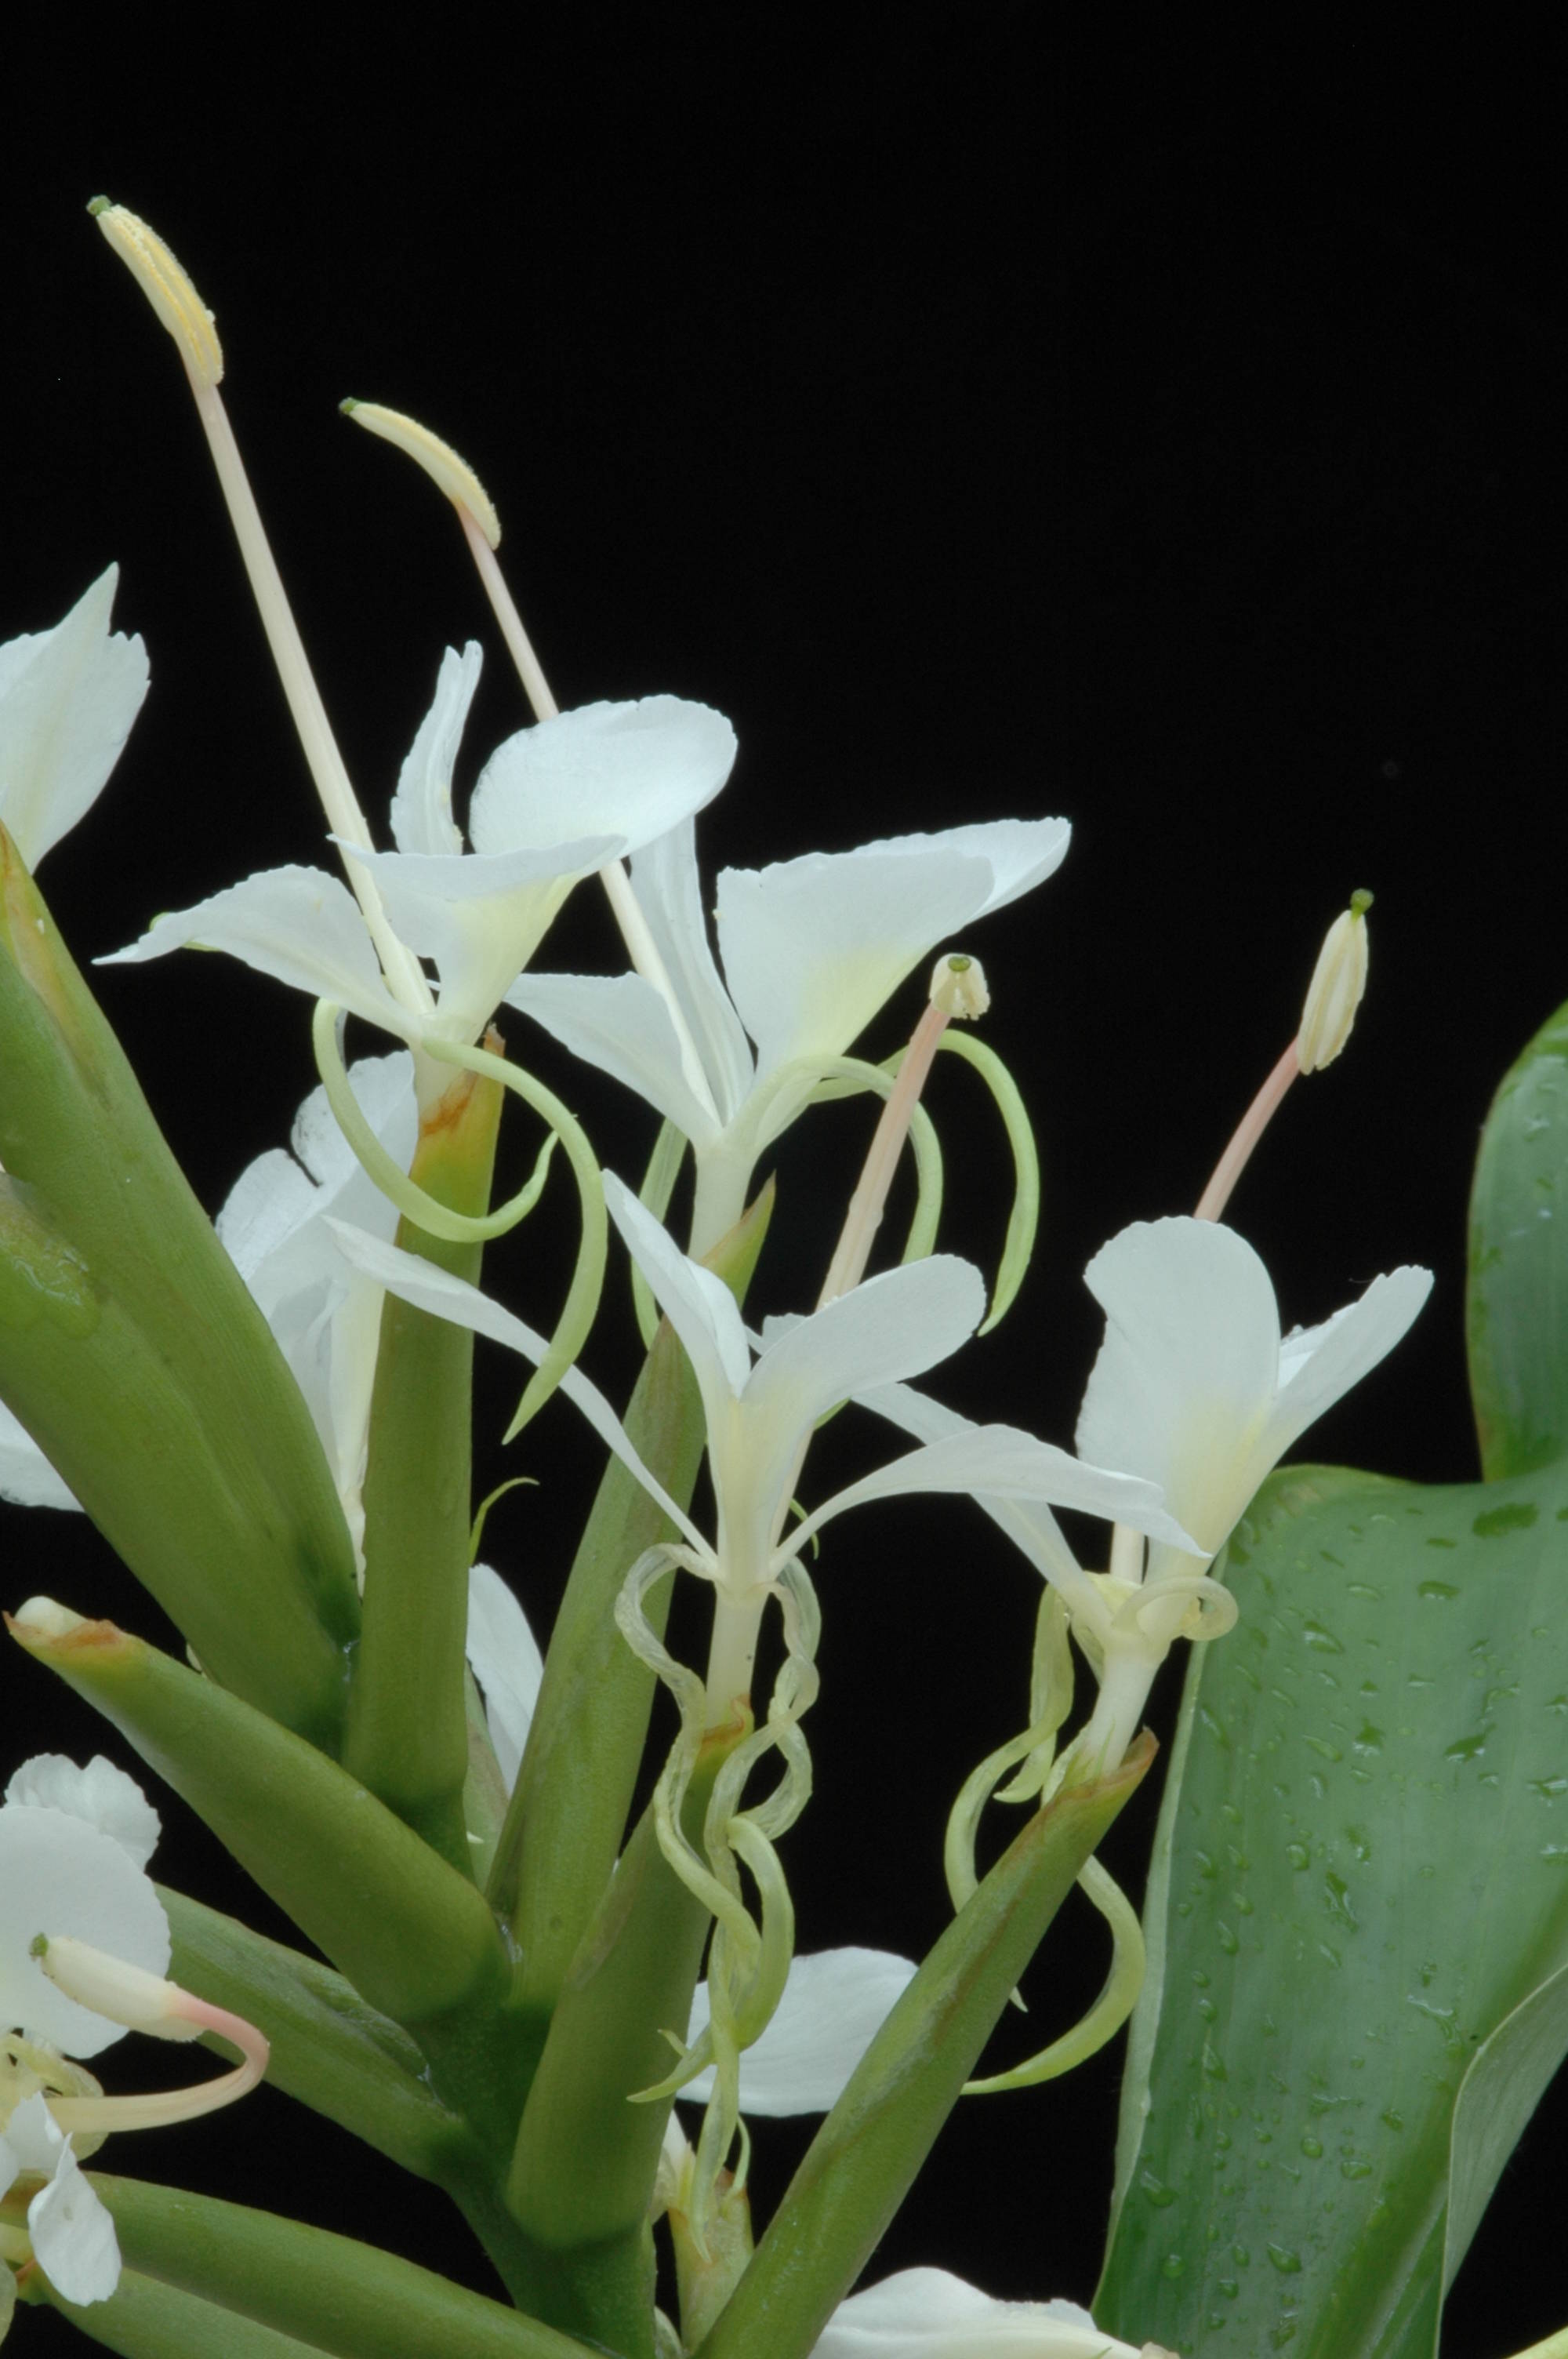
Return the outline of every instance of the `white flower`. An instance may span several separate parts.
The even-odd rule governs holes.
[[[643,977],[524,976],[506,993],[509,1003],[539,1020],[573,1052],[633,1088],[692,1142],[700,1191],[692,1245],[701,1254],[739,1216],[757,1156],[796,1118],[816,1081],[813,1066],[843,1055],[906,976],[944,940],[1045,880],[1065,858],[1071,830],[1063,820],[981,824],[874,842],[845,854],[813,853],[759,871],[725,870],[718,882],[717,928],[728,991],[708,942],[691,822],[686,821],[647,845],[633,862],[633,886],[675,994],[676,1010]]]
[[[44,1974],[32,1951],[38,1935],[82,1940],[149,1974],[162,1975],[171,1955],[168,1920],[145,1867],[158,1833],[157,1815],[135,1782],[100,1756],[81,1770],[62,1756],[48,1755],[26,1762],[9,1782],[0,1811],[0,2028],[20,2031],[29,2043],[78,2058],[96,2055],[124,2035],[124,2027],[75,2002]],[[24,2172],[40,2174],[46,2182],[27,2205],[28,2237],[39,2262],[65,2299],[83,2304],[108,2298],[119,2278],[119,2256],[112,2222],[78,2167],[70,2141],[53,2119],[36,2083],[0,2076],[0,2195]]]
[[[574,1368],[560,1387],[682,1532],[705,1572],[736,1601],[756,1602],[813,1532],[851,1506],[903,1493],[983,1491],[1044,1499],[1123,1519],[1174,1543],[1185,1538],[1148,1483],[1104,1472],[1007,1426],[969,1426],[891,1462],[836,1495],[781,1538],[800,1452],[818,1419],[844,1400],[922,1372],[954,1353],[979,1321],[986,1296],[978,1270],[954,1256],[935,1256],[874,1277],[806,1318],[769,1321],[756,1362],[739,1310],[724,1282],[684,1255],[615,1174],[605,1174],[606,1203],[689,1356],[704,1407],[718,1533],[708,1541],[644,1466],[603,1395]],[[547,1348],[543,1338],[476,1288],[402,1251],[333,1222],[344,1255],[402,1299],[491,1337],[536,1362]]]
[[[310,1409],[359,1555],[363,1531],[363,1484],[383,1290],[342,1260],[326,1220],[341,1216],[389,1241],[396,1228],[396,1210],[362,1170],[319,1086],[300,1105],[291,1134],[292,1153],[271,1149],[246,1167],[216,1218],[217,1233],[259,1306]],[[401,1050],[389,1057],[355,1062],[349,1080],[371,1129],[389,1154],[406,1168],[415,1149],[416,1125],[410,1056]]]
[[[590,705],[539,723],[507,739],[488,762],[473,791],[468,829],[474,849],[466,853],[451,810],[451,766],[480,671],[480,649],[471,643],[461,656],[446,651],[432,707],[404,765],[391,812],[395,852],[374,853],[342,844],[346,858],[369,878],[409,960],[406,973],[384,973],[358,905],[346,886],[325,871],[292,866],[255,875],[189,908],[159,917],[146,936],[108,961],[143,961],[191,942],[226,951],[275,978],[334,1002],[415,1045],[428,1036],[466,1042],[477,1038],[578,881],[703,806],[723,785],[734,760],[735,738],[728,722],[704,706],[668,697]],[[438,1001],[416,962],[432,958],[440,979]]]
[[[1359,1299],[1318,1326],[1281,1336],[1275,1292],[1260,1258],[1233,1230],[1213,1222],[1170,1218],[1128,1227],[1101,1249],[1087,1267],[1087,1283],[1107,1314],[1107,1333],[1089,1380],[1076,1435],[1080,1453],[1159,1484],[1170,1511],[1196,1541],[1205,1560],[1217,1555],[1265,1476],[1304,1430],[1383,1358],[1409,1330],[1432,1288],[1431,1272],[1409,1266],[1375,1279]],[[1174,1568],[1184,1552],[1157,1543],[1150,1554],[1150,1581]]]
[[[1090,2313],[1071,2301],[1014,2302],[993,2299],[944,2270],[924,2267],[899,2272],[841,2303],[815,2347],[814,2359],[1160,2359],[1152,2344],[1137,2348],[1096,2329]]]
[[[109,2299],[119,2280],[121,2259],[112,2218],[80,2169],[68,2137],[52,2119],[43,2095],[36,2093],[18,2104],[0,2124],[0,2196],[25,2172],[42,2175],[46,2183],[30,2200],[27,2211],[28,2239],[38,2260],[63,2299],[81,2305]]]
[[[113,769],[147,690],[148,671],[144,642],[109,632],[109,618],[117,581],[117,568],[111,565],[54,630],[17,637],[0,647],[0,816],[28,867],[35,870],[45,854],[92,808]]]

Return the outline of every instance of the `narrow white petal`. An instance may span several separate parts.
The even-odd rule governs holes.
[[[695,821],[687,819],[639,851],[631,865],[635,893],[697,1046],[722,1123],[729,1124],[742,1105],[753,1080],[754,1062],[742,1026],[720,978],[708,938],[696,851]]]
[[[74,1936],[131,1964],[162,1974],[171,1953],[168,1923],[153,1886],[114,1836],[59,1810],[7,1802],[0,1810],[0,2026],[14,2026],[74,2057],[90,2058],[121,2037],[124,2028],[74,2004],[46,1979],[30,1951],[38,1934]]]
[[[354,897],[335,876],[307,867],[293,865],[256,875],[184,910],[161,915],[140,940],[96,963],[141,962],[189,945],[224,951],[261,972],[316,997],[327,997],[378,1026],[408,1038],[412,1018],[387,989]]]
[[[452,814],[452,776],[462,733],[481,675],[482,654],[478,643],[469,642],[460,655],[448,647],[441,661],[434,700],[403,765],[389,814],[393,839],[400,852],[460,855],[463,840]]]
[[[84,1768],[59,1753],[34,1756],[20,1766],[5,1787],[5,1802],[59,1810],[114,1838],[137,1869],[146,1869],[161,1832],[160,1816],[134,1778],[102,1755],[94,1755]]]
[[[1050,874],[1065,855],[1070,831],[1062,820],[1008,822],[878,842],[845,854],[810,854],[756,872],[728,870],[719,879],[719,938],[730,990],[765,1073],[795,1058],[838,1055],[849,1048],[904,978],[939,945],[1000,901],[1011,899]]]
[[[77,1509],[80,1505],[36,1442],[7,1407],[0,1403],[0,1499],[20,1505]]]
[[[845,1489],[816,1509],[801,1530],[791,1535],[792,1546],[846,1508],[882,1497],[913,1493],[969,1493],[982,1499],[1037,1499],[1130,1525],[1169,1546],[1190,1553],[1190,1537],[1167,1511],[1157,1485],[1089,1463],[1018,1430],[993,1424],[949,1434],[903,1456]]]
[[[557,974],[523,974],[505,991],[505,1002],[537,1023],[573,1055],[633,1089],[689,1139],[701,1143],[715,1136],[712,1116],[693,1093],[683,1071],[679,1041],[664,999],[640,974],[629,973],[614,978]]]
[[[344,1223],[328,1223],[346,1259],[401,1299],[511,1348],[535,1364],[549,1348],[545,1339],[477,1289],[433,1265]],[[687,1539],[706,1556],[708,1549],[688,1516],[674,1503],[642,1461],[605,1397],[574,1367],[564,1375],[560,1388]]]
[[[1284,1338],[1281,1350],[1280,1391],[1275,1412],[1279,1456],[1311,1424],[1384,1358],[1406,1334],[1432,1291],[1433,1273],[1418,1266],[1405,1266],[1375,1279],[1362,1296],[1319,1327]]]
[[[993,2299],[944,2270],[921,2267],[900,2272],[841,2302],[816,2345],[813,2359],[1140,2359],[1135,2348],[1096,2329],[1090,2313],[1070,2301],[1012,2302]]]
[[[744,1392],[752,1374],[751,1355],[740,1310],[728,1286],[712,1273],[688,1259],[617,1175],[605,1173],[605,1196],[610,1213],[688,1353],[708,1415],[710,1432],[719,1424],[720,1405]]]
[[[1271,1414],[1279,1365],[1280,1329],[1273,1288],[1260,1256],[1235,1232],[1213,1222],[1173,1218],[1130,1226],[1110,1241],[1089,1265],[1086,1280],[1107,1313],[1107,1332],[1087,1387],[1076,1437],[1082,1458],[1140,1475],[1162,1487],[1170,1511],[1209,1555],[1218,1549],[1256,1484],[1254,1451]]]
[[[914,1962],[891,1952],[849,1947],[794,1958],[780,2006],[759,2039],[741,2058],[741,2106],[745,2114],[779,2116],[827,2111],[837,2101],[878,2030],[916,1973]],[[696,1992],[687,2038],[693,2042],[709,2020],[708,1987],[705,1981]],[[713,2092],[714,2075],[710,2069],[680,2092],[683,2099],[706,2104]]]
[[[109,622],[118,570],[111,565],[54,630],[12,640],[0,648],[0,815],[31,869],[92,806],[111,774],[146,691],[149,669],[143,641],[109,633]]]
[[[366,1121],[390,1154],[406,1165],[411,1160],[417,1139],[418,1124],[412,1056],[401,1049],[383,1057],[356,1060],[349,1069],[349,1082]],[[291,1150],[318,1186],[317,1211],[336,1210],[364,1174],[330,1107],[324,1087],[318,1086],[302,1101],[290,1133]],[[367,1180],[367,1194],[381,1194]]]
[[[121,2258],[113,2219],[82,2173],[68,2144],[62,2147],[49,2184],[31,2201],[27,2215],[29,2237],[37,2258],[50,2282],[66,2300],[81,2306],[109,2299],[120,2277]]]
[[[706,706],[666,695],[626,702],[600,702],[569,711],[515,734],[496,750],[474,790],[469,826],[470,840],[480,853],[565,842],[590,832],[621,838],[619,849],[633,851],[705,805],[723,786],[735,759],[735,735],[728,721]]]
[[[543,1678],[543,1659],[522,1607],[510,1588],[492,1569],[477,1562],[470,1569],[466,1656],[484,1697],[487,1725],[507,1790],[513,1790]]]

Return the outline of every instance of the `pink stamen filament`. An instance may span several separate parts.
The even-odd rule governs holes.
[[[1268,1125],[1300,1070],[1296,1041],[1293,1038],[1258,1093],[1219,1160],[1195,1208],[1195,1217],[1217,1223],[1240,1176]]]
[[[227,2074],[179,2090],[125,2096],[47,2097],[49,2110],[61,2130],[115,2132],[127,2129],[167,2125],[193,2119],[232,2104],[259,2083],[266,2070],[271,2048],[265,2035],[244,2019],[183,1992],[178,2019],[216,2035],[241,2052],[243,2062]]]

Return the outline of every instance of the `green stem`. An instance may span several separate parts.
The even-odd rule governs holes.
[[[684,2041],[711,1916],[663,1856],[651,1804],[634,1832],[560,1994],[520,2126],[506,2198],[530,2247],[534,2267],[528,2307],[563,2327],[604,2342],[631,2359],[653,2359],[653,2260],[648,2222],[653,2186],[672,2097],[636,2105],[630,2099],[667,2078],[672,2056],[666,2030]],[[719,1770],[751,1729],[746,1718],[704,1738],[681,1817],[688,1840],[700,1848],[704,1818]]]
[[[366,1569],[362,1641],[354,1660],[343,1758],[345,1767],[466,1875],[473,1874],[461,1803],[470,1750],[464,1679],[470,1516],[472,1332],[389,1296],[384,1300],[364,1487]],[[423,1118],[410,1177],[430,1197],[464,1214],[482,1213],[489,1201],[503,1092],[494,1081],[461,1072]],[[479,1282],[482,1245],[438,1239],[403,1218],[396,1244],[473,1285]]]
[[[949,1925],[888,2017],[814,2141],[733,2295],[698,2349],[697,2359],[806,2359],[836,2307],[859,2277],[911,2185],[1042,1937],[1079,1873],[1153,1759],[1154,1742],[1146,1736],[1119,1769],[1095,1784],[1069,1788],[1033,1817]]]

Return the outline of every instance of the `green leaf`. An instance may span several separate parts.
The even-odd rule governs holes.
[[[1033,1952],[1080,1871],[1151,1765],[1154,1741],[1145,1735],[1116,1772],[1090,1785],[1069,1788],[1034,1815],[946,1928],[881,2027],[809,2149],[733,2295],[697,2349],[700,2359],[807,2359],[832,2311],[857,2279],[907,2192]]]
[[[112,1544],[176,1623],[213,1679],[334,1752],[343,1709],[344,1653],[360,1626],[351,1542],[308,1410],[268,1328],[172,1157],[122,1051],[4,830],[0,829],[0,1391]]]
[[[1546,1639],[1560,1626],[1568,1467],[1506,1484],[1423,1489],[1338,1471],[1299,1469],[1273,1477],[1232,1539],[1228,1572],[1242,1614],[1232,1636],[1194,1656],[1159,1832],[1146,1919],[1151,1962],[1124,2086],[1116,2217],[1096,2318],[1109,2332],[1206,2354],[1290,2353],[1305,2359],[1432,2359],[1443,2281],[1456,2267],[1498,2162],[1485,2099],[1506,2086],[1515,2130],[1555,2067],[1558,2014],[1546,1988],[1568,1963],[1568,1671]],[[1464,2199],[1448,2216],[1451,2168]]]
[[[1568,1452],[1568,1006],[1545,1025],[1501,1083],[1483,1135],[1472,1193],[1466,1323],[1471,1386],[1485,1474],[1491,1479],[1531,1471]]]
[[[209,2001],[257,2026],[271,2042],[267,2082],[341,2125],[411,2172],[450,2188],[455,2178],[478,2171],[481,2158],[470,2131],[433,2093],[422,2051],[392,2020],[367,2005],[348,1981],[327,1964],[256,1933],[238,1921],[187,1896],[158,1886],[174,1940],[169,1977]],[[228,2057],[228,2049],[211,2038],[205,2043]]]
[[[224,2332],[254,2332],[283,2340],[256,2343],[256,2351],[309,2349],[344,2359],[583,2359],[582,2344],[389,2252],[298,2222],[198,2194],[92,2172],[92,2184],[113,2215],[128,2271],[234,2325]],[[235,2358],[252,2346],[238,2339]],[[145,2346],[167,2359],[162,2343]],[[72,2312],[83,2323],[97,2313]],[[228,2344],[213,2343],[211,2359]]]

